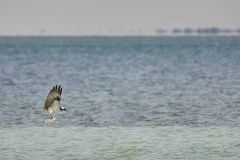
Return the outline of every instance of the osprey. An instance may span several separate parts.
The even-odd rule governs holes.
[[[36,114],[42,114],[46,112],[50,113],[49,114],[48,120],[45,121],[45,125],[47,125],[49,123],[53,123],[54,120],[56,120],[56,118],[52,117],[52,113],[58,112],[61,111],[66,111],[66,109],[65,108],[60,106],[61,95],[62,91],[61,85],[55,85],[57,86],[53,86],[53,87],[49,93],[45,101],[45,104],[43,109],[39,111],[36,112]]]

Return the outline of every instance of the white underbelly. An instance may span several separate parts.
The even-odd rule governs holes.
[[[59,112],[60,111],[60,107],[58,101],[55,101],[50,108],[52,111],[53,112]]]

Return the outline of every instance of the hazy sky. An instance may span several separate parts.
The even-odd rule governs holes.
[[[152,34],[159,28],[171,29],[176,27],[178,28],[193,27],[191,28],[205,27],[236,28],[240,28],[240,0],[0,0],[0,35],[30,35],[34,34],[57,35],[70,35],[119,34]]]

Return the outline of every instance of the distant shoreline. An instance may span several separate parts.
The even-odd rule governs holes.
[[[43,37],[41,38],[50,37],[74,37],[72,38],[77,37],[240,37],[240,34],[204,34],[200,35],[196,34],[163,34],[147,35],[141,34],[143,35],[126,35],[128,34],[120,35],[87,35],[54,35],[48,34],[50,35],[31,34],[33,35],[0,35],[0,38],[13,38],[20,37],[18,38],[25,37]]]
[[[9,34],[0,33],[0,37],[124,37],[129,36],[133,37],[146,36],[151,36],[155,37],[162,36],[170,36],[174,37],[185,36],[194,36],[198,37],[213,36],[240,36],[240,28],[232,29],[220,28],[214,27],[210,27],[208,28],[182,28],[164,29],[160,28],[149,32],[139,31],[125,31],[124,33],[116,32],[113,31],[108,33],[88,33],[84,34],[84,33],[80,34],[78,33],[60,34],[62,33],[57,34],[49,33],[46,31],[44,32],[40,31],[39,33],[25,34],[15,33]]]

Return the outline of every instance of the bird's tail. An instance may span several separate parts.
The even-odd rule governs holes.
[[[39,115],[40,114],[41,115],[47,112],[47,110],[41,109],[43,110],[36,111],[35,114]]]

